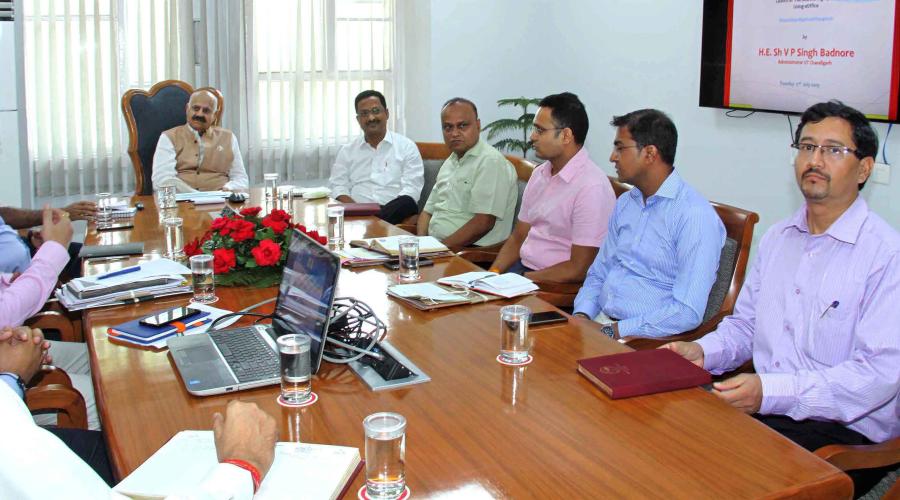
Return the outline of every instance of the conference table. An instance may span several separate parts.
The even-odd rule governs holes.
[[[189,294],[136,304],[84,311],[83,322],[90,353],[96,397],[116,478],[124,478],[181,429],[211,429],[212,415],[233,399],[256,403],[280,423],[280,440],[352,446],[364,451],[363,417],[379,411],[397,412],[407,417],[406,473],[414,498],[587,498],[652,497],[683,498],[848,498],[852,485],[847,475],[700,388],[618,400],[611,399],[576,371],[576,360],[630,349],[602,335],[594,323],[571,317],[567,323],[532,328],[534,361],[527,366],[509,367],[495,361],[500,345],[499,308],[504,305],[520,302],[536,312],[556,309],[534,295],[429,311],[416,310],[386,295],[385,290],[398,274],[381,267],[341,269],[337,294],[365,301],[387,326],[387,339],[432,379],[428,383],[374,393],[345,365],[324,363],[312,383],[319,400],[308,408],[290,409],[277,405],[278,385],[211,397],[194,397],[186,391],[167,352],[130,347],[108,340],[107,327],[189,302]],[[151,196],[133,197],[147,207],[136,214],[133,230],[98,233],[89,225],[85,244],[145,243],[145,255],[122,261],[85,262],[85,274],[110,271],[165,254],[165,243],[159,214]],[[277,296],[277,288],[217,288],[218,307],[235,311]],[[179,203],[177,214],[184,219],[185,241],[203,234],[221,207]],[[347,218],[346,239],[402,234],[402,230],[373,217]],[[294,205],[295,221],[325,231],[327,200],[297,200]],[[473,264],[452,256],[421,270],[424,281],[477,269]],[[360,472],[344,498],[353,498],[365,479]],[[250,201],[240,206],[260,206],[260,190],[253,190]],[[260,307],[256,312],[272,312],[273,303]]]

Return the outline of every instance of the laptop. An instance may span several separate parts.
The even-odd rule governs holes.
[[[214,395],[280,383],[279,358],[276,340],[279,336],[292,333],[305,333],[311,337],[311,374],[318,372],[323,355],[340,266],[340,258],[303,233],[295,231],[290,246],[276,303],[275,318],[271,325],[258,325],[215,331],[204,334],[169,338],[167,345],[188,392],[198,396]]]

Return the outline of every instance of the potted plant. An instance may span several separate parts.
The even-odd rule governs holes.
[[[527,157],[528,151],[532,150],[532,143],[529,138],[534,117],[534,113],[529,112],[529,107],[538,105],[541,99],[535,98],[518,97],[501,99],[497,101],[498,107],[513,106],[521,109],[521,113],[518,117],[499,119],[485,125],[482,130],[487,133],[487,140],[492,141],[500,137],[509,136],[513,137],[505,137],[492,144],[499,150],[505,150],[509,152],[521,153],[522,157]]]

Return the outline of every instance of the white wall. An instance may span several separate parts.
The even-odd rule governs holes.
[[[767,227],[791,214],[802,201],[789,164],[790,134],[785,116],[760,112],[744,120],[725,117],[724,111],[698,107],[702,1],[675,0],[491,0],[430,0],[430,23],[420,17],[418,29],[408,37],[409,42],[430,45],[430,61],[422,61],[417,75],[430,74],[430,81],[422,77],[410,82],[417,90],[407,96],[407,134],[415,140],[440,140],[439,107],[449,96],[466,96],[477,103],[483,124],[510,113],[494,106],[496,99],[524,95],[534,98],[567,90],[578,94],[588,109],[591,126],[586,145],[595,161],[609,173],[614,173],[607,160],[614,131],[608,124],[611,116],[650,106],[669,112],[680,132],[675,166],[684,178],[710,199],[759,212],[755,243]],[[877,185],[870,181],[863,192],[871,207],[896,228],[900,228],[900,205],[893,201],[900,193],[900,171],[894,171],[889,185]],[[900,166],[900,128],[889,137],[887,157]],[[887,125],[875,124],[882,140]]]

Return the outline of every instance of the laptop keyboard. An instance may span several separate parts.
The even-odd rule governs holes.
[[[255,327],[247,327],[218,331],[213,331],[208,334],[219,349],[236,376],[241,383],[251,382],[279,377],[279,361],[277,353],[257,334]]]

